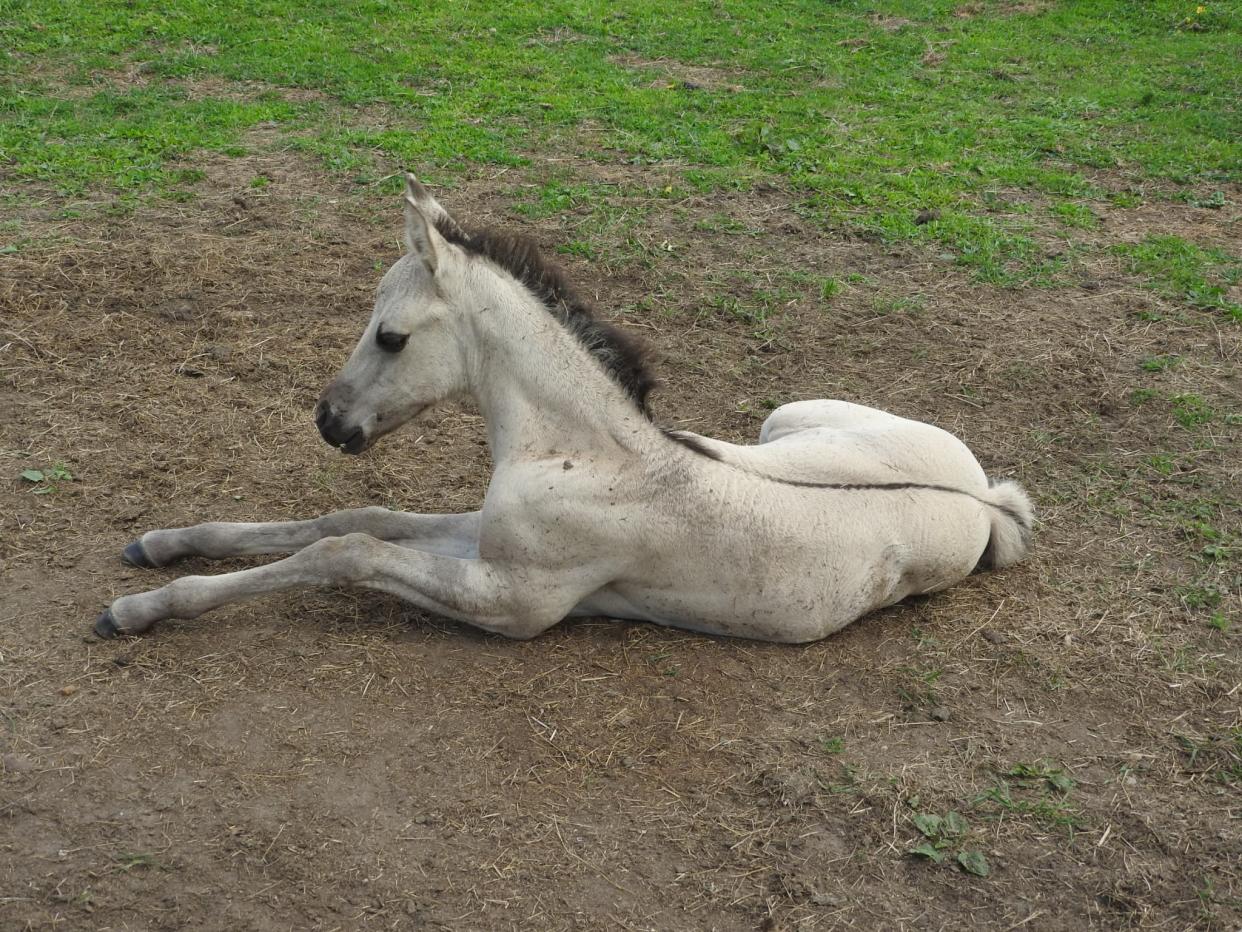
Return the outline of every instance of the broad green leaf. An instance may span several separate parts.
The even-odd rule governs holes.
[[[936,838],[940,833],[942,819],[937,815],[926,813],[918,813],[913,816],[913,822],[917,829],[924,835],[929,838]]]
[[[987,877],[990,872],[990,867],[983,853],[976,850],[964,850],[958,854],[958,864],[967,872],[980,877]]]
[[[45,479],[43,471],[31,469],[32,470],[26,470],[21,473],[21,478],[31,482],[40,482]]]
[[[943,862],[945,855],[933,845],[928,842],[924,842],[908,851],[912,855],[927,858],[938,864]]]
[[[943,828],[944,834],[951,836],[959,836],[965,833],[969,827],[967,820],[959,813],[951,810],[945,816],[943,822]]]

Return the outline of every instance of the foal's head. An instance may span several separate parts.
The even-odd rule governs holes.
[[[316,422],[324,440],[348,453],[358,454],[429,406],[467,391],[463,342],[456,338],[460,317],[449,296],[459,294],[464,265],[459,250],[449,244],[436,228],[456,226],[443,208],[412,175],[406,175],[405,240],[407,251],[382,278],[369,324],[339,375],[323,392],[316,409]]]

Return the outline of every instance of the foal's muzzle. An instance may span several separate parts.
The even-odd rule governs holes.
[[[320,401],[316,409],[315,421],[321,435],[327,443],[349,454],[359,454],[368,447],[368,440],[362,428],[349,425],[324,401]]]

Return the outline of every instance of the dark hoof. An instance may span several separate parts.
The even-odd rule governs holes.
[[[122,633],[116,624],[110,610],[105,610],[97,619],[94,625],[94,631],[97,636],[103,639],[112,639]]]
[[[122,554],[122,559],[127,563],[133,566],[141,568],[155,568],[156,564],[150,560],[143,548],[140,540],[136,540],[125,547]]]

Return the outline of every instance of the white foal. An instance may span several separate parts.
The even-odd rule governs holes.
[[[214,576],[184,576],[157,590],[120,597],[96,622],[99,635],[137,634],[165,618],[189,618],[238,599],[303,586],[356,586],[387,591],[426,610],[515,638],[531,638],[571,614],[636,619],[717,634],[784,642],[819,640],[871,610],[949,586],[976,570],[1007,566],[1025,556],[1032,522],[1031,503],[1015,483],[990,483],[962,442],[938,428],[841,401],[804,401],[780,407],[767,419],[756,447],[661,430],[648,418],[645,397],[651,382],[631,341],[596,319],[528,242],[493,232],[465,232],[411,175],[405,200],[407,253],[383,277],[370,323],[338,378],[324,392],[315,415],[324,440],[354,455],[436,403],[455,396],[472,395],[485,417],[495,470],[481,511],[462,515],[420,515],[369,507],[297,522],[203,525],[148,532],[124,550],[128,562],[154,568],[181,558],[290,552],[294,555],[262,567]]]

